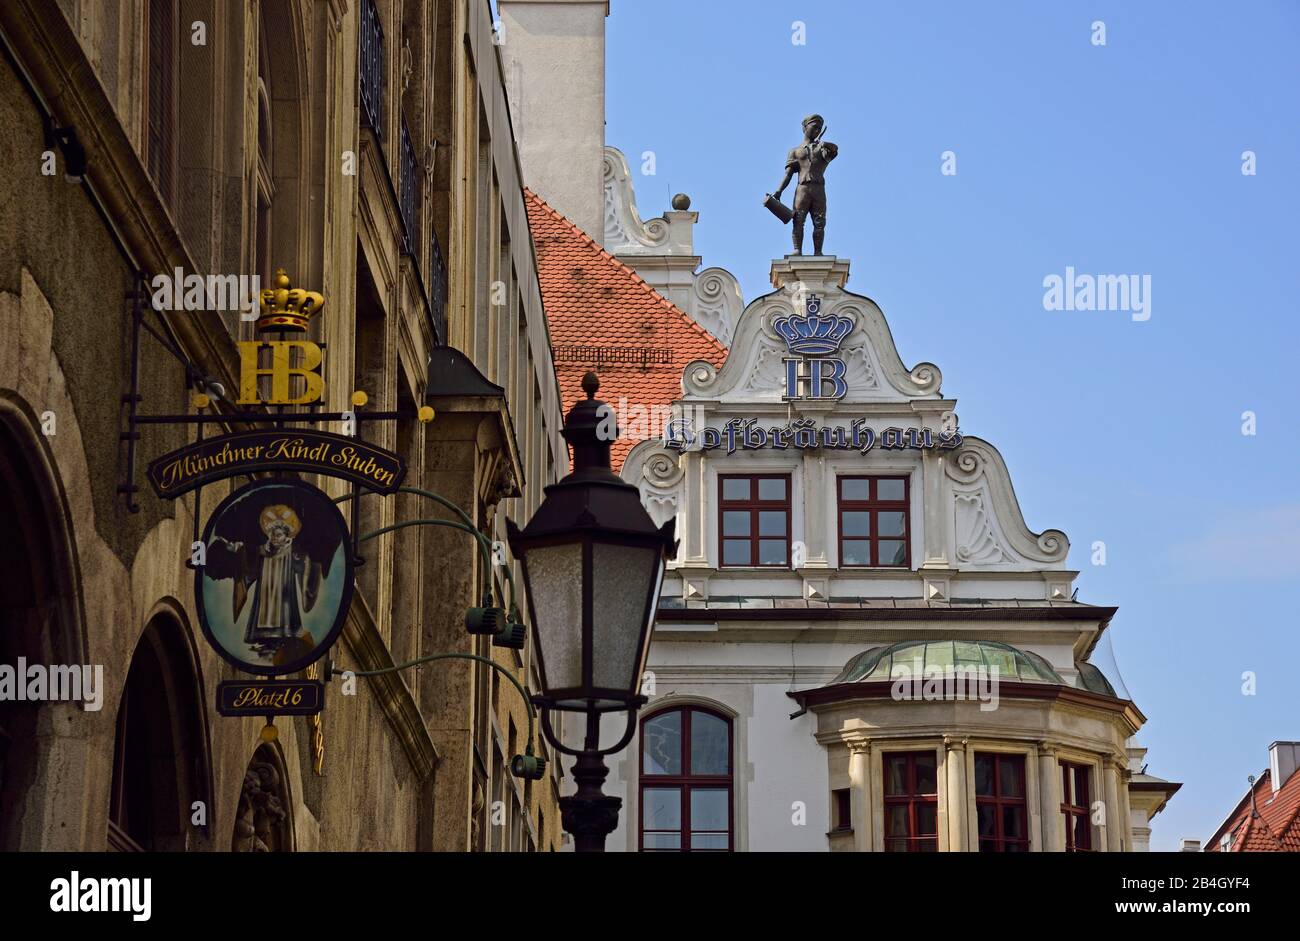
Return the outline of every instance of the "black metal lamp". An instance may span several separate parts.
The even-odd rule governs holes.
[[[574,835],[578,851],[603,851],[605,836],[616,827],[620,798],[602,796],[600,788],[607,773],[602,757],[625,748],[635,727],[635,713],[645,701],[640,689],[666,561],[675,552],[674,521],[657,528],[641,503],[638,489],[611,472],[610,448],[618,433],[609,408],[593,398],[600,385],[594,373],[587,373],[581,384],[588,397],[569,412],[563,434],[573,451],[573,471],[563,479],[547,487],[544,501],[523,531],[507,521],[510,547],[520,563],[538,649],[542,693],[533,698],[542,711],[542,731],[557,749],[578,758],[574,771],[578,793],[560,801],[564,828]],[[586,737],[582,751],[570,749],[557,739],[548,717],[551,710],[586,713]],[[616,747],[599,749],[600,716],[617,710],[629,713],[627,730]]]

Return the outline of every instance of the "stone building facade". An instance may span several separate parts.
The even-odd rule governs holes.
[[[100,703],[0,701],[0,849],[155,850],[553,850],[560,847],[557,761],[535,782],[510,776],[509,759],[527,748],[528,714],[514,686],[485,664],[455,659],[357,680],[355,696],[330,683],[321,719],[279,719],[274,742],[261,736],[261,720],[220,717],[212,706],[215,684],[236,674],[205,644],[197,625],[189,560],[194,527],[232,487],[228,480],[172,502],[158,499],[129,474],[122,435],[131,379],[132,293],[158,274],[287,276],[327,300],[309,335],[325,347],[323,411],[346,411],[363,391],[369,410],[436,409],[434,421],[378,424],[371,440],[403,456],[409,485],[442,494],[493,538],[502,513],[526,521],[567,462],[560,409],[499,56],[488,0],[262,0],[19,0],[0,6],[0,147],[7,169],[0,179],[0,525],[4,568],[0,663],[101,664]],[[331,654],[338,670],[374,670],[440,651],[487,656],[534,689],[533,648],[503,649],[465,631],[465,611],[509,570],[486,567],[472,538],[452,529],[411,526],[368,540],[342,637]],[[236,342],[252,335],[238,311],[145,311],[138,372],[141,414],[186,412],[195,388],[238,388]],[[418,494],[362,497],[361,531],[446,514]],[[145,426],[137,442],[137,466],[190,440],[191,426]],[[313,479],[333,497],[346,492],[340,480]]]

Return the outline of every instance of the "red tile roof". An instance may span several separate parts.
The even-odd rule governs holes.
[[[1266,770],[1238,804],[1229,818],[1210,839],[1205,851],[1223,851],[1222,839],[1226,834],[1232,835],[1228,851],[1239,852],[1300,852],[1300,773],[1292,773],[1276,794],[1272,789],[1270,771]]]
[[[625,265],[603,249],[582,230],[528,189],[524,192],[535,247],[541,290],[555,357],[555,367],[565,412],[583,396],[580,385],[583,374],[594,369],[602,381],[598,398],[619,409],[620,436],[610,455],[616,472],[639,438],[660,436],[662,429],[649,419],[657,405],[662,409],[682,396],[681,378],[686,364],[701,359],[720,367],[727,355],[726,347]],[[609,362],[611,356],[625,361]]]

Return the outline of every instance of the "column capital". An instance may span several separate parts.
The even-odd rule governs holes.
[[[872,747],[872,740],[862,737],[855,737],[853,738],[847,738],[844,740],[850,754],[862,754],[869,755]]]
[[[960,751],[965,749],[969,743],[969,738],[949,735],[943,735],[943,743],[946,749],[950,751]]]

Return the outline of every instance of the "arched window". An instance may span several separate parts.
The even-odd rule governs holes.
[[[117,715],[108,840],[110,849],[126,851],[179,851],[206,847],[207,827],[192,824],[193,802],[202,801],[211,811],[209,746],[203,710],[202,685],[195,652],[182,625],[170,614],[159,614],[149,621],[133,654]]]
[[[640,848],[644,851],[727,851],[734,848],[732,728],[730,718],[694,705],[659,711],[644,718],[641,724],[641,763],[639,780]]]

